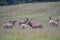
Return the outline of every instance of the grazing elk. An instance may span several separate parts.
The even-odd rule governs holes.
[[[18,25],[25,24],[28,22],[28,18],[27,18],[23,20],[20,20],[18,23],[20,24]]]
[[[44,28],[42,26],[44,25],[41,23],[34,23],[30,21],[27,23],[30,27],[35,28]]]
[[[59,20],[54,21],[54,19],[53,21],[51,17],[49,18],[50,22],[49,20],[50,25],[56,26],[57,28]]]

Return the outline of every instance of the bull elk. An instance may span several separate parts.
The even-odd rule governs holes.
[[[28,24],[30,27],[35,28],[44,28],[42,26],[44,25],[41,23],[34,23],[30,21],[29,20]]]

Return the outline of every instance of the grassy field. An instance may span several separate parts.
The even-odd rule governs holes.
[[[25,4],[17,5],[9,6],[5,6],[1,7],[0,5],[0,40],[60,40],[60,23],[59,21],[58,27],[53,27],[49,25],[49,21],[48,17],[51,16],[52,16],[54,20],[59,19],[60,21],[60,2],[48,2],[46,3],[33,3]],[[38,29],[40,28],[36,29],[33,29],[30,27],[28,25],[26,29],[22,29],[22,27],[18,25],[18,22],[16,22],[16,25],[12,28],[8,29],[4,29],[4,27],[2,26],[4,22],[11,20],[20,20],[26,18],[27,16],[30,20],[30,18],[34,19],[33,22],[42,22],[44,24],[43,29]]]

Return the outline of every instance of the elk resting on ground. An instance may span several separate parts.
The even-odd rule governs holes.
[[[30,21],[29,20],[28,24],[30,27],[35,28],[44,28],[42,26],[44,25],[41,23],[33,23]]]
[[[13,24],[11,23],[7,23],[3,24],[3,27],[8,28],[12,28],[13,26]]]
[[[12,28],[15,24],[16,21],[10,21],[5,23],[4,22],[3,27],[8,28]]]
[[[20,26],[21,23],[22,24],[26,24],[28,21],[28,17],[27,19],[21,20],[18,22]]]

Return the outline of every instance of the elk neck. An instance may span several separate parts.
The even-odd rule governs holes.
[[[32,23],[30,22],[27,24],[32,27]]]

